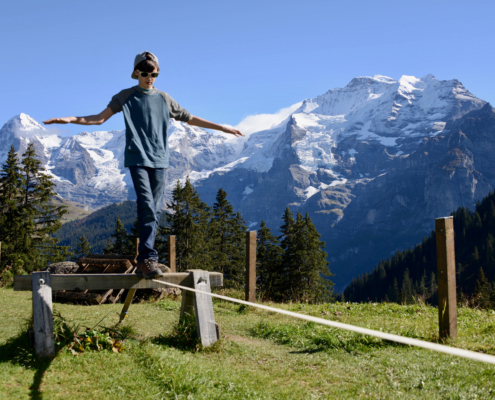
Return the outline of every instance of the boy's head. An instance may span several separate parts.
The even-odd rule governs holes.
[[[152,88],[158,72],[160,71],[157,57],[153,53],[144,51],[146,52],[139,53],[135,58],[134,65],[134,69],[131,75],[132,79],[139,79],[139,86],[147,89]],[[155,75],[153,78],[152,74]]]
[[[156,67],[156,72],[160,71],[158,59],[153,53],[145,51],[145,52],[140,53],[135,57],[134,64],[134,69],[131,75],[132,79],[138,79],[138,74],[137,70],[150,73],[154,71]]]

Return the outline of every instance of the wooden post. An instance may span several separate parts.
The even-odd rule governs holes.
[[[215,323],[214,312],[212,302],[212,297],[205,294],[198,293],[194,293],[194,306],[198,335],[203,346],[209,346],[215,343],[219,338],[219,333],[217,324]],[[211,289],[209,275],[207,271],[197,270],[192,270],[191,272],[193,279],[193,287],[198,290],[209,293],[211,293]]]
[[[129,289],[129,290],[126,297],[123,308],[120,314],[119,323],[120,324],[121,324],[127,315],[127,312],[129,308],[137,289]],[[136,259],[139,254],[139,245],[140,241],[139,238],[136,238],[136,246],[135,250],[136,254]],[[135,267],[133,272],[135,272],[136,268]]]
[[[453,216],[435,219],[437,256],[438,298],[439,324],[439,334],[440,338],[447,338],[456,339],[457,335],[457,309],[456,286],[455,252],[454,245],[454,235]]]
[[[245,300],[251,302],[256,302],[256,249],[257,231],[247,231],[246,234],[246,261],[245,284]]]
[[[174,235],[170,235],[169,238],[168,244],[169,258],[169,267],[172,273],[176,272],[176,238]]]
[[[52,293],[50,272],[34,272],[32,275],[32,291],[33,313],[34,332],[36,353],[38,357],[51,357],[55,355],[53,327]]]

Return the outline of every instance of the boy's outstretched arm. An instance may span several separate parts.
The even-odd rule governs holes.
[[[190,125],[195,126],[222,131],[222,132],[232,134],[236,136],[244,136],[240,131],[224,126],[211,122],[201,118],[195,116],[191,116],[190,120],[187,123]]]
[[[100,113],[96,115],[87,116],[83,117],[73,117],[53,118],[42,122],[45,124],[64,124],[71,123],[83,125],[100,125],[106,121],[114,114],[110,107],[108,107]]]

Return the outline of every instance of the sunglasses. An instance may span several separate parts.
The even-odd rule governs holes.
[[[146,72],[141,72],[143,71],[136,70],[140,75],[140,76],[144,78],[148,77],[149,74],[152,78],[154,78],[158,77],[159,73],[157,72],[150,73]]]

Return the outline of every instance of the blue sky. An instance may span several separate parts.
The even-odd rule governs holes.
[[[457,78],[475,95],[495,105],[494,55],[495,1],[352,1],[270,1],[164,1],[51,1],[3,0],[0,6],[0,70],[3,80],[0,104],[0,125],[22,111],[39,121],[53,117],[90,115],[102,111],[115,93],[136,83],[130,78],[134,56],[145,49],[154,52],[160,60],[161,74],[154,86],[167,92],[193,114],[215,122],[236,125],[244,118],[252,114],[271,113],[305,99],[314,97],[332,88],[345,86],[353,77],[380,74],[397,79],[404,75],[422,76],[431,73],[441,80]],[[73,125],[58,125],[62,132],[71,134],[86,130],[124,129],[123,117],[120,113],[98,128]]]

